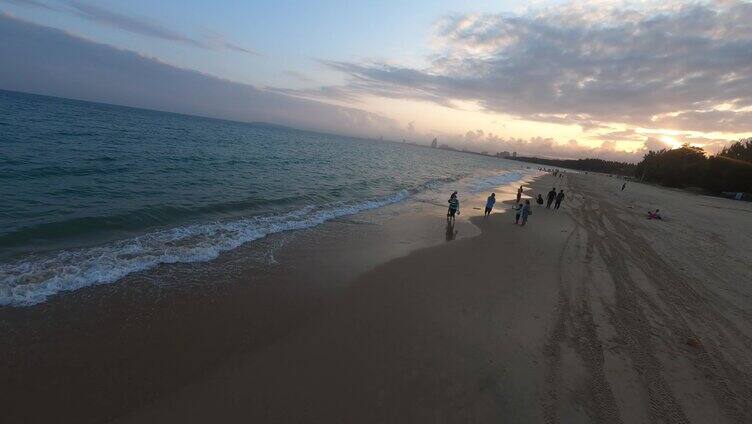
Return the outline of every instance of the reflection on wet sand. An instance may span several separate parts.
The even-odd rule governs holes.
[[[455,239],[458,233],[458,230],[455,230],[454,221],[453,219],[449,219],[451,220],[447,220],[446,229],[446,241],[451,241]]]

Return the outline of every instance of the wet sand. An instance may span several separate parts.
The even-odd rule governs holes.
[[[164,265],[152,271],[133,274],[118,282],[56,295],[44,303],[26,308],[0,308],[0,393],[0,421],[12,423],[102,423],[136,410],[267,346],[306,324],[309,319],[334,302],[356,277],[376,265],[426,246],[445,243],[444,204],[406,202],[336,220],[307,230],[276,234],[226,253],[212,262]],[[458,239],[475,236],[481,232],[466,219],[460,219],[452,235]]]
[[[752,423],[752,204],[632,183],[621,193],[621,181],[602,175],[567,175],[562,183],[568,194],[560,211],[535,208],[527,227],[514,226],[509,213],[494,213],[489,219],[473,218],[481,234],[415,251],[369,270],[329,298],[322,290],[303,290],[287,285],[288,303],[250,304],[233,290],[226,296],[204,295],[209,305],[186,317],[187,308],[168,309],[177,328],[181,320],[189,321],[179,336],[164,334],[164,340],[129,341],[140,358],[156,348],[154,364],[129,372],[133,355],[126,350],[99,370],[87,368],[90,351],[74,364],[85,375],[75,383],[53,382],[70,388],[70,397],[99,388],[87,385],[86,372],[105,373],[109,367],[135,390],[149,370],[175,383],[151,397],[110,409],[112,416],[79,414],[80,422],[105,422],[118,415],[117,423],[194,423],[217,422],[291,423],[346,422],[464,423],[468,422],[551,423],[605,422],[610,423]],[[171,375],[164,370],[198,357],[197,350],[211,349],[219,311],[230,333],[237,336],[237,324],[252,322],[247,313],[259,316],[259,328],[270,325],[269,337],[228,354],[217,354],[213,365],[188,375]],[[546,193],[554,179],[544,176],[526,194]],[[664,221],[645,220],[645,211],[658,207],[664,212]],[[93,399],[92,409],[112,399],[117,390],[109,387],[108,395]],[[289,274],[291,282],[303,277],[304,269]],[[50,376],[64,364],[46,364]],[[101,322],[91,327],[117,328],[116,323]],[[271,320],[293,310],[290,320]],[[67,336],[61,334],[60,349],[65,349]],[[162,302],[175,302],[174,296],[161,296]]]
[[[652,422],[739,423],[752,421],[752,282],[751,205],[632,183],[621,193],[619,181],[598,175],[570,175],[563,182],[569,194],[561,211],[536,210],[526,228],[515,227],[505,213],[478,222],[482,235],[419,251],[392,261],[364,275],[328,312],[261,352],[256,353],[118,422],[138,423],[235,422]],[[646,221],[644,211],[657,206],[665,211],[665,221]],[[551,178],[534,185],[534,192],[545,192]]]

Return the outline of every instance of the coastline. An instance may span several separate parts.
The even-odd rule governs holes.
[[[117,284],[62,296],[32,310],[0,311],[4,331],[25,332],[12,324],[56,317],[79,316],[67,322],[36,322],[40,331],[22,334],[25,346],[12,345],[0,355],[13,359],[4,379],[14,384],[4,409],[11,422],[42,422],[53,419],[75,422],[163,423],[180,422],[484,422],[503,419],[509,422],[745,422],[751,411],[752,295],[751,243],[752,207],[726,200],[636,184],[619,193],[617,181],[600,175],[566,174],[563,184],[568,193],[561,211],[535,210],[525,228],[514,226],[510,214],[497,212],[484,221],[482,211],[465,207],[478,230],[462,229],[462,237],[447,244],[441,226],[433,229],[432,241],[416,240],[400,248],[389,234],[426,230],[420,211],[400,228],[385,215],[386,227],[368,226],[384,237],[370,253],[346,255],[368,247],[371,237],[345,230],[353,239],[327,244],[325,232],[349,223],[325,224],[322,232],[308,231],[294,237],[313,237],[278,252],[302,258],[296,267],[253,275],[253,283],[230,284],[214,281],[245,273],[233,265],[250,252],[242,248],[216,261],[217,272],[207,271],[193,279],[213,283],[170,291],[146,281],[129,281],[129,296],[115,295]],[[527,195],[548,192],[552,178],[547,175],[530,184]],[[667,212],[665,221],[645,221],[643,210],[658,207]],[[163,267],[161,272],[189,276],[197,271],[189,266]],[[361,261],[376,257],[385,261],[365,273]],[[80,316],[83,311],[95,314],[97,321]],[[48,407],[33,409],[44,398]],[[509,208],[499,200],[496,210]]]
[[[0,378],[6,383],[1,403],[5,418],[13,422],[42,422],[62,418],[71,422],[104,422],[152,402],[248,353],[263,349],[298,328],[333,303],[359,275],[377,265],[424,247],[447,243],[444,217],[447,206],[431,203],[430,196],[328,221],[310,229],[274,234],[224,253],[214,261],[164,265],[128,276],[114,284],[99,285],[57,295],[32,307],[0,307],[0,333],[5,342],[0,349],[0,361],[9,365],[0,371]],[[480,234],[480,230],[467,220],[483,203],[482,194],[462,198],[467,211],[457,221],[453,237],[458,240]],[[48,408],[36,408],[41,398]],[[506,195],[513,196],[511,186]]]
[[[514,227],[508,214],[494,214],[489,220],[475,219],[483,232],[479,236],[414,252],[368,271],[326,312],[279,342],[116,422],[129,423],[232,421],[269,422],[488,422],[502,419],[508,422],[748,422],[752,392],[748,358],[752,352],[751,289],[742,282],[750,280],[750,241],[739,234],[752,229],[752,210],[728,201],[647,186],[634,186],[622,194],[613,180],[599,175],[566,175],[564,186],[570,192],[561,211],[536,210],[526,228]],[[647,221],[642,208],[658,204],[668,213],[665,221]],[[547,177],[532,185],[534,192],[544,192],[551,179]],[[728,226],[705,227],[706,220],[722,219]]]

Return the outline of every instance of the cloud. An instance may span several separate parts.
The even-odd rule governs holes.
[[[668,137],[661,133],[647,131],[643,133],[630,129],[615,131],[597,135],[602,144],[596,146],[573,139],[562,142],[550,138],[538,137],[523,138],[507,137],[478,129],[469,131],[462,135],[442,134],[424,134],[420,137],[427,141],[437,135],[441,143],[447,143],[459,148],[474,151],[485,151],[493,153],[503,151],[516,152],[520,155],[550,158],[597,158],[635,163],[639,162],[648,151],[674,148],[679,144],[687,143],[696,146],[702,146],[709,155],[715,153],[734,142],[729,140],[679,134]],[[620,148],[618,143],[626,141],[641,143],[634,150],[626,151]],[[674,141],[667,142],[667,137]]]
[[[209,48],[216,50],[225,49],[258,56],[262,56],[257,51],[240,46],[228,40],[220,34],[214,31],[206,30],[204,37],[203,45]]]
[[[434,77],[413,69],[399,68],[384,64],[357,64],[339,61],[319,61],[325,66],[339,71],[349,75],[351,79],[347,86],[328,86],[296,92],[291,90],[290,94],[298,94],[304,97],[320,97],[325,98],[333,95],[340,99],[354,99],[359,96],[370,95],[401,99],[423,100],[449,107],[454,107],[449,97],[443,95],[436,89],[440,84],[430,81]]]
[[[658,117],[653,120],[654,124],[662,128],[687,130],[690,131],[724,131],[740,133],[752,132],[752,111],[711,110],[709,111],[691,111],[683,112],[673,115],[666,115]]]
[[[625,129],[627,130],[613,131],[598,135],[598,138],[603,141],[645,141],[645,136],[639,134],[633,129]]]
[[[27,6],[39,8],[56,11],[59,11],[60,9],[43,1],[39,0],[0,0],[1,1],[6,3],[11,4],[22,6]]]
[[[292,70],[288,70],[284,71],[284,73],[289,76],[295,79],[305,83],[313,83],[314,79],[302,73]]]
[[[536,137],[524,138],[505,137],[491,133],[487,133],[480,129],[474,131],[470,131],[452,141],[459,146],[474,151],[498,152],[503,151],[516,152],[520,155],[550,158],[591,158],[595,157],[604,159],[631,162],[637,162],[647,151],[646,147],[633,152],[628,152],[617,149],[615,141],[607,141],[596,147],[580,144],[577,140],[571,139],[564,143],[560,143],[551,138]],[[660,143],[663,149],[668,146],[664,143]]]
[[[163,25],[149,18],[119,13],[93,4],[75,0],[61,0],[55,4],[39,0],[0,0],[13,4],[41,8],[71,14],[77,17],[139,35],[183,44],[204,49],[217,50],[230,50],[255,55],[259,55],[256,51],[242,47],[227,40],[218,33],[211,31],[206,31],[206,35],[202,38],[194,38]]]
[[[742,111],[752,105],[752,4],[738,0],[717,0],[702,3],[642,2],[636,7],[624,2],[599,2],[593,6],[580,2],[529,11],[519,14],[458,14],[442,18],[435,26],[435,52],[429,57],[430,65],[419,69],[383,63],[324,62],[328,67],[349,75],[350,83],[338,90],[359,94],[365,93],[394,98],[410,98],[450,105],[452,99],[477,102],[486,111],[506,114],[525,119],[566,124],[578,124],[589,130],[615,123],[650,128],[663,124],[680,129],[691,128],[701,131],[749,131],[752,127],[751,114]],[[720,105],[731,105],[723,113],[709,112]],[[679,112],[684,114],[670,118],[664,117]]]
[[[5,89],[160,110],[242,121],[263,121],[313,130],[368,137],[387,136],[389,131],[398,127],[394,121],[365,111],[296,98],[247,85],[232,82],[190,70],[178,68],[133,52],[90,41],[53,28],[37,25],[0,13],[0,57],[4,58],[0,70],[0,88]]]
[[[69,0],[66,3],[79,17],[126,31],[137,34],[166,40],[180,42],[199,47],[204,47],[204,44],[187,36],[163,26],[146,18],[140,17],[136,17],[114,12],[94,5],[74,0]]]

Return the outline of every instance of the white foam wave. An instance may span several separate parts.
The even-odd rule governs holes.
[[[196,224],[162,230],[96,247],[63,251],[47,256],[34,257],[15,262],[0,264],[0,306],[22,307],[41,303],[56,293],[75,290],[94,285],[112,283],[129,274],[153,268],[160,264],[202,262],[217,258],[219,254],[274,233],[309,228],[333,219],[400,202],[418,193],[438,189],[445,184],[457,181],[453,179],[431,180],[412,191],[403,190],[390,196],[358,203],[342,203],[323,206],[310,206],[284,214],[252,217],[233,221]],[[468,180],[469,190],[478,192],[521,180],[527,175],[523,172],[512,171],[489,177]]]
[[[56,293],[75,290],[92,285],[112,283],[131,273],[150,269],[160,264],[210,261],[218,257],[221,252],[236,248],[243,244],[275,233],[312,227],[332,219],[384,206],[404,200],[412,194],[407,191],[401,191],[388,197],[352,204],[337,204],[325,206],[311,206],[280,215],[260,216],[228,222],[219,222],[191,225],[167,229],[97,247],[61,252],[48,257],[38,257],[0,265],[0,306],[28,306],[40,303]]]
[[[477,193],[490,189],[521,180],[526,177],[526,173],[519,171],[512,171],[488,177],[478,179],[472,184],[470,188],[472,192]]]

